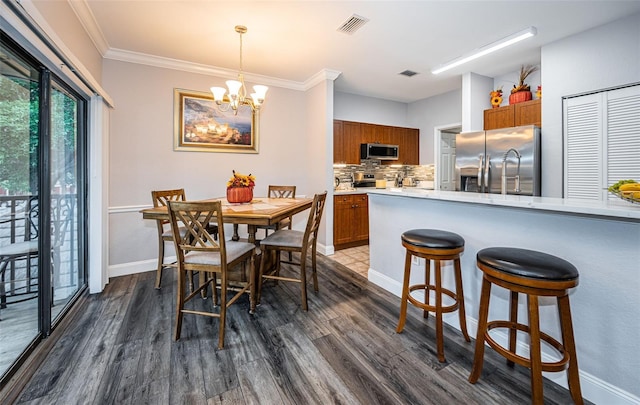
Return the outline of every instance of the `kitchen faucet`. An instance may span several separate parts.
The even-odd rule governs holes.
[[[515,193],[520,193],[520,172],[521,154],[515,148],[511,148],[505,152],[503,156],[502,162],[501,185],[501,194],[507,194],[507,178],[515,178]],[[507,159],[510,152],[514,152],[517,159],[517,166],[516,175],[513,177],[506,177]]]

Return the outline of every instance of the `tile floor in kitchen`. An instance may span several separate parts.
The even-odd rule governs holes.
[[[369,261],[369,245],[335,251],[334,255],[328,257],[337,262],[347,267],[366,278],[368,277]]]

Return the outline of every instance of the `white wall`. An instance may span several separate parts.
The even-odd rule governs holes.
[[[402,127],[409,127],[409,123],[407,113],[407,104],[399,102],[392,101],[340,92],[335,92],[334,97],[334,119],[341,120]]]
[[[542,118],[543,124],[542,147],[542,195],[547,196],[561,197],[563,188],[563,154],[562,97],[631,83],[640,82],[640,13],[558,41],[542,48]]]
[[[462,106],[460,89],[425,99],[409,104],[408,109],[409,123],[409,127],[420,129],[420,165],[435,164],[436,160],[434,148],[434,128],[442,126],[461,122],[461,110]]]
[[[138,210],[151,205],[151,190],[160,189],[185,188],[188,199],[201,199],[225,195],[226,182],[232,174],[232,169],[257,176],[255,195],[265,195],[268,184],[294,184],[298,186],[297,193],[311,195],[319,188],[316,180],[310,184],[309,180],[316,170],[323,170],[322,157],[310,159],[310,153],[299,153],[308,150],[310,139],[324,144],[323,133],[317,134],[309,130],[313,111],[307,113],[305,106],[310,102],[304,92],[270,87],[265,105],[260,115],[259,154],[241,154],[173,151],[173,99],[174,87],[205,92],[211,85],[223,83],[223,79],[191,73],[105,59],[103,83],[117,103],[117,108],[111,113],[110,166],[109,179],[110,199],[109,203],[110,255],[109,262],[111,266],[140,264],[137,270],[150,270],[154,268],[153,260],[157,257],[157,239],[154,221],[144,220]],[[298,215],[295,222],[304,221],[306,217]],[[317,127],[316,132],[325,130]],[[246,226],[239,229],[246,232]],[[128,270],[118,270],[123,274]]]

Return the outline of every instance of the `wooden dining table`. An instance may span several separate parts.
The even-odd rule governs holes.
[[[312,206],[313,198],[276,198],[258,197],[254,199],[249,203],[239,204],[228,203],[225,197],[220,197],[202,201],[222,200],[222,207],[223,221],[226,223],[234,224],[234,233],[231,240],[238,241],[239,237],[237,229],[237,225],[242,224],[248,224],[248,241],[251,243],[256,243],[256,232],[258,226],[276,225],[285,218],[307,210]],[[162,220],[170,220],[166,206],[142,209],[143,219]]]

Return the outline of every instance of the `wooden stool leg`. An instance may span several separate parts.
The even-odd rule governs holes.
[[[509,349],[512,353],[516,353],[517,332],[518,312],[518,307],[519,297],[518,292],[512,291],[510,294],[510,318],[509,318],[511,326],[509,332]],[[507,366],[514,367],[514,362],[510,360],[507,360]]]
[[[437,350],[438,358],[440,362],[445,362],[444,350],[443,333],[443,323],[442,300],[442,285],[441,262],[440,260],[435,260],[435,290],[436,312],[436,330]]]
[[[476,338],[476,344],[474,358],[472,371],[469,378],[469,383],[476,383],[480,376],[482,371],[483,365],[484,345],[488,319],[489,303],[491,288],[491,284],[483,275],[483,279],[481,291],[481,297],[479,307],[479,315],[478,328]]]
[[[401,301],[400,313],[399,322],[396,331],[398,333],[402,332],[406,321],[407,308],[409,289],[409,284],[411,265],[411,253],[407,251],[405,258],[405,266],[403,282],[403,287]]]
[[[456,289],[456,300],[458,304],[458,310],[461,330],[466,341],[470,343],[470,338],[467,331],[466,322],[466,318],[463,287],[460,261],[459,257],[454,260],[455,275]]]
[[[529,294],[527,295],[529,320],[530,344],[531,388],[533,404],[543,404],[544,400],[543,391],[542,362],[541,357],[541,344],[539,318],[538,296]]]
[[[431,280],[430,274],[431,262],[429,259],[425,259],[425,288],[424,295],[425,293],[424,302],[427,305],[429,305],[430,296],[429,293],[429,287]],[[428,318],[429,312],[427,309],[423,310],[423,318]]]
[[[575,404],[580,405],[584,404],[581,392],[577,356],[572,325],[572,321],[570,307],[569,298],[566,294],[557,298],[560,323],[561,323],[561,327],[564,350],[569,354],[569,363],[567,372],[568,384],[572,398]]]

